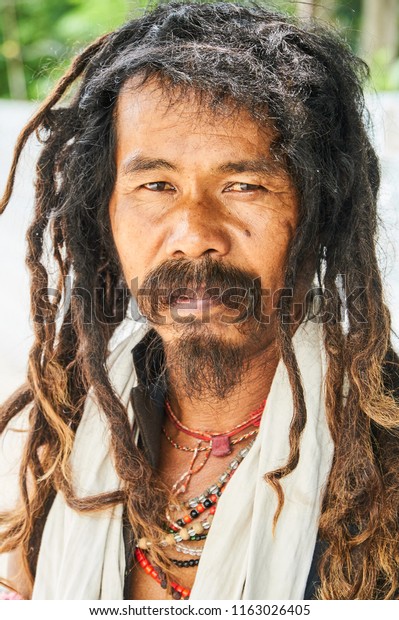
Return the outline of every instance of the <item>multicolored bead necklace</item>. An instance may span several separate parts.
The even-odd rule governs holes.
[[[169,518],[169,532],[162,542],[162,546],[169,546],[174,545],[177,552],[196,557],[195,559],[186,560],[170,559],[178,568],[190,568],[198,566],[199,560],[202,553],[202,548],[190,548],[180,543],[186,541],[205,539],[210,528],[216,508],[216,504],[226,485],[242,461],[248,454],[255,440],[252,440],[245,448],[241,449],[215,483],[206,488],[200,495],[186,501],[183,505],[187,508],[192,508],[189,513],[174,521]],[[135,553],[135,558],[144,571],[160,584],[164,590],[168,586],[165,574],[159,567],[152,565],[143,551],[149,549],[152,544],[147,539],[143,538],[138,541]],[[175,581],[171,581],[172,598],[188,600],[192,589],[183,587]],[[202,521],[191,523],[207,510],[209,510],[209,516]]]
[[[168,516],[169,523],[168,534],[162,542],[161,545],[166,547],[187,540],[198,540],[199,536],[203,537],[204,531],[209,528],[194,524],[196,531],[185,530],[185,526],[189,524],[208,509],[212,517],[216,510],[216,504],[226,485],[242,461],[248,454],[255,440],[252,440],[247,446],[239,451],[229,464],[225,471],[218,477],[217,481],[209,486],[199,495],[186,501],[183,506],[191,509],[190,513],[174,521]],[[150,549],[151,543],[145,538],[140,538],[137,545],[140,549],[145,550]],[[183,537],[180,533],[183,527]]]

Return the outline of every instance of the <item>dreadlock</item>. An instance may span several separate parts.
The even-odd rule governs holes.
[[[367,67],[332,32],[259,7],[225,3],[174,3],[161,5],[94,42],[78,57],[20,135],[0,212],[6,208],[12,193],[17,164],[26,142],[35,131],[44,145],[38,162],[34,218],[27,235],[29,245],[27,261],[31,276],[31,303],[35,340],[30,352],[27,383],[1,407],[0,432],[4,431],[11,420],[29,405],[29,433],[20,469],[21,503],[17,510],[1,515],[2,552],[21,547],[32,581],[45,519],[56,492],[61,489],[69,506],[78,511],[102,510],[123,501],[135,537],[149,537],[158,563],[169,568],[159,543],[168,502],[167,494],[133,442],[126,411],[110,383],[105,365],[109,338],[125,316],[127,301],[123,277],[113,244],[107,209],[115,180],[114,110],[121,88],[134,75],[143,82],[154,77],[171,93],[195,93],[216,110],[227,104],[246,109],[259,124],[274,127],[277,137],[272,146],[274,157],[283,162],[298,192],[300,210],[299,225],[288,255],[284,287],[293,290],[309,253],[315,257],[315,270],[323,295],[322,316],[328,367],[325,386],[328,423],[336,449],[323,503],[320,531],[327,547],[320,566],[321,583],[317,596],[323,599],[394,599],[399,587],[399,454],[398,359],[390,345],[390,318],[384,302],[375,249],[377,223],[376,202],[379,184],[379,166],[367,134],[362,85],[368,74]],[[69,457],[89,388],[107,417],[115,466],[122,483],[121,491],[84,498],[76,497],[71,480]],[[276,521],[285,501],[279,481],[297,466],[301,434],[306,424],[306,410],[300,374],[292,344],[292,328],[283,318],[291,311],[292,299],[284,296],[279,307],[278,342],[282,358],[288,370],[294,401],[288,463],[265,477],[280,497]],[[43,295],[51,280],[45,258],[46,243],[51,249],[58,273],[55,297]],[[72,279],[74,294],[68,303],[67,278]]]

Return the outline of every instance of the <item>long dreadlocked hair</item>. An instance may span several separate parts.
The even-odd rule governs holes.
[[[95,41],[74,60],[73,64],[19,136],[1,210],[5,209],[12,193],[15,172],[22,149],[34,131],[44,142],[37,168],[35,215],[28,232],[28,264],[31,275],[31,309],[36,337],[30,353],[27,382],[1,409],[0,431],[30,403],[30,429],[20,469],[21,506],[0,518],[3,532],[0,552],[20,547],[33,580],[43,526],[56,491],[61,490],[69,506],[78,511],[102,510],[123,501],[135,537],[154,539],[156,560],[168,566],[158,542],[169,499],[133,441],[125,409],[111,387],[105,364],[109,338],[126,313],[126,297],[121,292],[123,278],[112,240],[107,208],[115,180],[114,144],[114,111],[119,92],[129,77],[156,78],[172,92],[191,92],[208,97],[215,109],[233,103],[248,110],[260,124],[272,124],[278,136],[273,146],[273,155],[283,161],[296,187],[300,206],[299,226],[289,252],[284,285],[293,289],[310,249],[314,252],[319,285],[326,293],[323,304],[325,346],[327,351],[326,404],[329,428],[336,448],[323,503],[320,530],[327,547],[320,565],[321,585],[317,595],[324,599],[388,599],[397,596],[399,584],[399,423],[397,358],[390,344],[390,317],[385,305],[375,250],[379,165],[366,132],[362,86],[368,70],[333,33],[262,8],[228,3],[204,4],[164,4]],[[75,497],[68,462],[89,386],[107,416],[116,470],[123,484],[120,491],[87,498]],[[281,300],[278,336],[281,356],[287,368],[294,398],[294,414],[290,431],[290,452],[286,466],[265,476],[279,496],[279,512],[285,498],[279,481],[296,467],[307,415],[300,375],[292,344],[290,326],[282,317],[291,311],[289,296]],[[44,257],[47,238],[59,271],[56,297],[42,297],[50,283]],[[60,308],[67,298],[66,276],[82,294],[73,296],[60,323]],[[94,303],[94,321],[85,316],[85,293]],[[347,397],[343,398],[344,378],[347,384]],[[72,97],[63,96],[74,85]]]

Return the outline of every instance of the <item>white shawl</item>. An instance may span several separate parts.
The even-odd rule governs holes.
[[[282,481],[285,497],[285,503],[273,537],[272,522],[276,507],[276,495],[263,479],[264,474],[284,464],[288,454],[288,435],[293,409],[292,397],[285,366],[280,362],[275,375],[256,442],[228,485],[219,503],[204,549],[191,595],[191,599],[302,599],[304,593],[316,540],[323,492],[331,466],[333,447],[325,419],[323,382],[326,366],[320,326],[309,322],[299,327],[294,337],[294,345],[304,386],[308,418],[302,437],[299,463],[293,472]],[[77,513],[67,506],[62,495],[58,493],[49,514],[43,533],[32,599],[52,599],[119,600],[123,598],[125,559],[122,524],[122,505],[91,515]],[[83,417],[76,435],[72,460],[77,495],[81,497],[118,489],[120,484],[110,454],[108,426],[100,407],[89,395],[86,401]],[[114,388],[128,408],[130,421],[133,417],[129,394],[137,380],[132,361],[131,349],[142,339],[147,327],[130,321],[130,333],[111,353],[108,359],[109,375]]]

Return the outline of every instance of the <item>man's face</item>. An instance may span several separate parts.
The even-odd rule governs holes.
[[[248,337],[245,329],[238,329],[233,320],[239,313],[234,305],[221,303],[220,297],[212,291],[213,300],[203,292],[209,285],[208,280],[200,283],[203,266],[205,279],[214,265],[242,272],[255,279],[260,277],[263,290],[262,313],[272,317],[270,325],[263,325],[255,346],[263,347],[270,338],[273,321],[273,293],[283,286],[283,271],[289,244],[296,229],[298,209],[295,191],[286,173],[277,167],[269,152],[270,143],[274,136],[270,130],[262,130],[245,110],[232,110],[230,115],[217,114],[205,106],[201,107],[194,95],[171,103],[154,81],[136,90],[133,83],[125,87],[119,98],[116,117],[117,148],[116,153],[117,178],[110,204],[110,218],[114,240],[127,284],[142,287],[150,275],[166,265],[171,270],[184,264],[188,271],[187,279],[181,272],[183,290],[168,298],[169,306],[164,306],[155,327],[166,344],[188,332],[188,325],[195,326],[197,337],[210,333],[221,341],[242,345]],[[193,272],[197,267],[200,275],[193,280]],[[252,317],[246,321],[256,327]],[[211,283],[219,282],[217,274]]]

